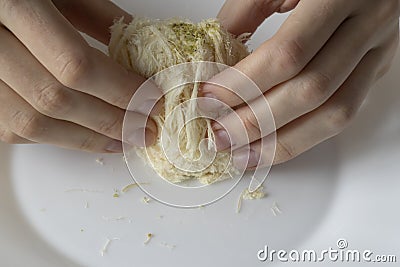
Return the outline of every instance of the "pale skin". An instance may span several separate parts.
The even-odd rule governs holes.
[[[134,92],[146,80],[137,74],[127,71],[104,54],[88,45],[78,31],[84,32],[105,44],[109,42],[109,29],[115,18],[124,16],[128,21],[131,16],[107,0],[0,0],[0,139],[7,143],[43,143],[56,145],[62,147],[93,152],[114,153],[122,152],[122,126],[125,110]],[[157,131],[155,123],[151,120],[146,124],[147,107],[138,107],[133,113],[138,122],[132,129],[132,134],[128,141],[134,145],[150,144],[154,142]],[[158,98],[161,92],[155,85],[151,96]],[[144,129],[145,125],[147,134],[144,138]]]
[[[325,140],[340,133],[354,118],[372,85],[388,71],[398,46],[400,1],[396,0],[274,0],[227,0],[218,15],[224,27],[236,35],[247,32],[253,33],[264,20],[275,12],[284,12],[295,9],[279,30],[271,39],[267,40],[250,55],[233,67],[245,74],[256,83],[262,92],[259,97],[244,99],[254,103],[257,117],[262,119],[264,110],[257,111],[257,101],[264,97],[268,100],[276,125],[276,151],[273,164],[285,162],[299,155]],[[246,98],[246,88],[237,88],[238,92],[233,92],[212,84],[230,84],[229,71],[224,71],[213,78],[202,89],[202,94],[207,97],[215,98],[234,108],[244,124],[249,138],[242,134],[235,133],[238,128],[233,126],[233,116],[228,116],[219,119],[226,126],[224,130],[218,123],[214,124],[214,131],[218,150],[233,148],[233,163],[240,168],[253,168],[271,163],[259,155],[271,154],[267,150],[274,148],[267,142],[272,140],[268,134],[261,136],[260,126],[250,108],[234,93],[238,93]],[[218,104],[212,105],[202,101],[206,106],[207,110],[220,108]],[[240,149],[245,144],[250,144],[248,149]]]
[[[276,34],[235,66],[257,84],[270,105],[277,128],[277,148],[273,164],[278,164],[290,160],[325,140],[341,132],[354,117],[372,85],[387,72],[398,45],[398,21],[400,5],[399,0],[282,0],[228,0],[217,16],[225,28],[236,35],[247,32],[253,33],[264,20],[276,12],[284,12],[295,9]],[[107,45],[109,38],[109,27],[115,18],[123,16],[128,20],[131,16],[107,0],[0,0],[0,140],[9,143],[43,143],[93,152],[113,153],[122,151],[121,137],[123,117],[131,96],[146,79],[127,71],[100,52],[88,45],[77,31],[82,31]],[[261,136],[259,126],[250,111],[235,94],[211,84],[204,84],[201,93],[219,100],[234,108],[244,122],[250,140],[224,140],[225,134],[218,124],[214,125],[218,150],[226,150],[235,142],[234,162],[238,168],[252,168],[266,164],[260,156],[260,152],[271,147],[261,145],[261,137],[268,141],[268,136]],[[129,140],[134,145],[151,145],[155,140],[157,129],[153,121],[146,123],[145,108],[133,111],[138,121]],[[225,85],[229,77],[223,72],[212,79]],[[155,86],[151,97],[162,95]],[[229,116],[222,119],[225,125],[230,125]],[[250,150],[239,149],[250,142]],[[142,135],[146,126],[146,137]],[[248,156],[250,162],[243,162]],[[236,129],[225,129],[230,132]]]

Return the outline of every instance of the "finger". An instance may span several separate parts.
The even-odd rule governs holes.
[[[373,50],[366,55],[351,75],[336,93],[325,103],[317,109],[299,118],[287,125],[277,131],[276,148],[274,164],[278,164],[289,160],[308,150],[314,146],[335,135],[342,131],[353,119],[366,96],[371,86],[378,78],[378,74],[389,56],[393,56],[394,52],[387,53],[387,47]],[[253,168],[258,165],[262,167],[265,161],[260,155],[270,153],[271,146],[268,141],[269,137],[263,137],[264,145],[261,140],[251,143],[249,151],[239,149],[233,153],[233,161],[236,166],[241,168],[245,167],[249,168]],[[250,154],[249,161],[245,162],[246,153]],[[390,51],[396,51],[392,47]],[[381,65],[376,63],[381,61]]]
[[[83,38],[49,1],[36,1],[6,1],[4,8],[0,9],[0,20],[27,48],[52,75],[65,86],[92,95],[121,108],[126,108],[135,90],[145,79],[129,72],[121,66],[99,51],[88,46]],[[154,92],[161,94],[160,90],[154,85]]]
[[[117,140],[122,140],[122,127],[125,111],[117,107],[111,105],[97,98],[80,92],[69,89],[61,84],[44,68],[40,64],[10,32],[0,29],[0,37],[3,41],[0,45],[0,51],[8,51],[2,54],[0,68],[0,78],[11,88],[12,88],[37,110],[43,114],[53,118],[69,121],[84,126],[97,132]],[[133,125],[139,129],[149,127],[149,133],[157,133],[157,127],[153,121],[147,122],[147,116],[139,114],[135,115],[135,124]],[[137,141],[142,137],[134,135],[131,141]],[[155,136],[147,138],[148,142],[154,142]],[[136,142],[136,146],[144,142]],[[138,105],[138,112],[142,111]]]
[[[298,74],[318,52],[335,32],[339,26],[351,13],[353,1],[337,0],[339,1],[300,1],[298,5],[273,38],[267,41],[263,44],[247,57],[233,67],[242,72],[258,85],[261,91],[264,92],[277,85],[292,78]],[[249,93],[247,89],[249,84],[237,77],[233,77],[232,72],[228,69],[214,76],[207,84],[202,87],[201,93],[218,99],[232,107],[241,104],[243,100],[247,101],[257,97],[253,94]],[[224,84],[225,88],[213,85],[214,84]],[[332,12],[332,10],[340,10],[340,12]],[[232,89],[226,91],[225,87]]]
[[[59,0],[54,0],[52,1],[57,8],[72,24],[77,29],[107,45],[110,38],[110,31],[109,29],[115,19],[122,17],[128,22],[131,20],[131,15],[126,12],[110,1],[106,0],[91,0],[81,1]]]
[[[0,141],[10,144],[26,144],[35,143],[31,141],[23,138],[19,136],[8,130],[4,127],[0,125]]]
[[[10,131],[23,138],[33,142],[51,144],[66,148],[76,149],[93,152],[106,153],[118,153],[122,152],[122,144],[121,142],[97,133],[93,131],[70,122],[63,121],[50,118],[41,114],[35,110],[26,102],[21,98],[6,84],[0,81],[0,103],[3,103],[0,107],[0,122]]]
[[[376,44],[362,41],[372,39],[368,36],[363,36],[361,30],[358,35],[352,35],[353,29],[362,27],[363,21],[357,17],[346,21],[336,32],[324,47],[307,66],[300,74],[288,81],[277,86],[272,90],[264,93],[272,111],[277,129],[300,116],[318,107],[323,103],[341,86],[371,47]],[[264,124],[259,122],[260,118],[270,115],[265,111],[263,100],[256,99],[247,106],[242,107],[236,110],[240,118],[242,118],[248,133],[249,140],[243,135],[231,135],[238,138],[231,139],[237,147],[254,141],[270,133],[266,131],[262,134],[261,127]],[[230,146],[229,141],[225,136],[216,134],[217,147],[222,147],[224,150]],[[231,114],[219,121],[227,125],[226,131],[231,132],[235,132],[236,127],[229,123],[235,115]]]
[[[378,48],[387,50],[386,62],[380,66],[380,68],[376,76],[376,80],[380,79],[388,72],[392,65],[399,47],[399,44],[400,34],[398,26],[398,22],[394,25],[394,29],[392,30],[392,34],[389,33],[391,37],[387,42],[382,45],[377,47]]]
[[[275,12],[286,12],[294,8],[300,0],[227,0],[224,4],[217,16],[224,28],[235,35],[239,35],[245,33],[253,33],[264,20]]]

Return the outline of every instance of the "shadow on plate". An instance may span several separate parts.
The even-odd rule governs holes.
[[[276,226],[279,231],[291,237],[290,239],[285,238],[285,243],[278,241],[278,245],[286,249],[294,248],[300,245],[312,236],[323,222],[330,210],[334,202],[339,175],[339,157],[337,149],[337,143],[335,139],[331,139],[318,146],[289,162],[273,167],[267,182],[268,197],[276,200],[281,208],[285,212],[280,216],[284,218]]]

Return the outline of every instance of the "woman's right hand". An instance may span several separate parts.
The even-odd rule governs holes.
[[[107,45],[109,38],[109,28],[116,17],[131,18],[128,14],[107,0],[53,0],[0,0],[0,140],[9,143],[46,143],[68,148],[97,152],[122,152],[122,123],[126,108],[135,90],[143,83],[145,79],[126,70],[99,51],[89,46],[79,33],[78,30],[86,33]],[[126,140],[133,145],[151,145],[155,140],[158,129],[152,120],[146,123],[147,117],[139,112],[147,113],[146,107],[138,107],[134,113],[137,123],[131,128],[132,135]],[[162,94],[155,85],[150,95],[154,101]],[[146,126],[146,137],[142,128]]]

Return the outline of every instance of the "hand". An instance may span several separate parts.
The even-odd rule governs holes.
[[[268,134],[261,136],[260,129],[265,125],[259,125],[254,115],[236,94],[212,83],[228,85],[248,101],[252,100],[254,110],[257,110],[257,101],[264,97],[268,101],[276,124],[276,152],[273,164],[286,162],[321,142],[341,132],[355,116],[369,89],[389,68],[398,45],[400,1],[396,0],[377,1],[373,0],[300,0],[257,1],[227,0],[218,16],[224,27],[236,35],[247,32],[254,32],[263,20],[275,12],[283,12],[295,8],[292,13],[273,37],[265,42],[250,55],[233,67],[244,73],[258,85],[263,94],[257,98],[246,93],[246,87],[240,87],[236,77],[230,77],[230,71],[221,72],[202,87],[201,95],[218,99],[235,109],[245,126],[250,140],[245,139],[245,134],[236,133],[237,129],[232,122],[234,116],[228,115],[220,120],[227,128],[221,129],[220,124],[213,125],[218,151],[233,147],[233,163],[240,168],[252,168],[267,164],[260,156],[261,152],[270,149],[268,145]],[[256,114],[262,121],[264,109]],[[218,108],[218,105],[206,105],[206,109]],[[250,149],[239,148],[250,142]],[[261,146],[261,137],[265,141]],[[228,139],[228,132],[232,138]]]
[[[109,27],[117,17],[131,18],[128,14],[107,0],[89,0],[85,1],[73,0],[0,0],[0,139],[8,143],[47,143],[64,147],[95,152],[122,152],[122,123],[126,108],[135,90],[144,82],[144,78],[129,72],[99,51],[89,46],[78,32],[79,29],[107,45],[109,38]],[[155,123],[151,121],[146,124],[147,116],[141,114],[147,112],[146,106],[137,108],[133,113],[138,123],[131,126],[133,135],[127,140],[135,145],[149,145],[155,141],[157,130]],[[149,97],[156,99],[162,94],[155,85],[153,90],[149,90]],[[147,136],[143,137],[145,125]]]

